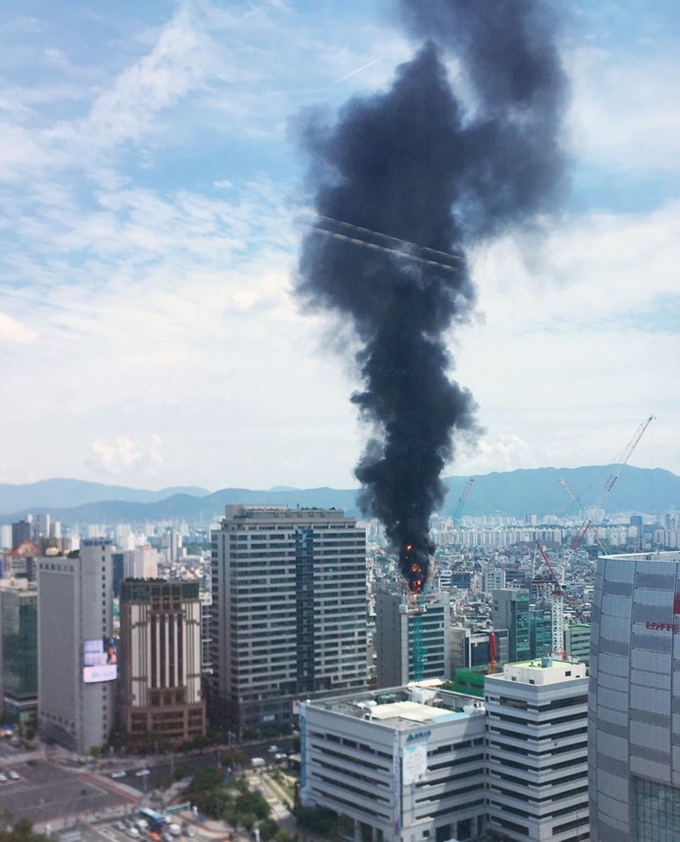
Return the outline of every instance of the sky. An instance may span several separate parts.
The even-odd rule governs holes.
[[[291,293],[300,242],[312,223],[304,164],[291,127],[300,110],[325,104],[333,112],[350,98],[383,90],[416,47],[395,23],[391,0],[156,0],[54,4],[53,0],[5,0],[0,33],[0,482],[21,483],[62,476],[149,488],[192,484],[207,487],[355,487],[354,468],[368,434],[349,399],[360,384],[353,361],[335,354],[333,320],[303,312]],[[680,282],[680,94],[680,8],[675,0],[571,1],[560,37],[561,58],[572,85],[562,140],[571,160],[569,189],[559,213],[539,219],[532,232],[513,232],[471,254],[479,301],[471,320],[447,336],[455,366],[450,375],[472,391],[482,432],[476,441],[460,441],[447,476],[548,466],[565,467],[613,462],[646,416],[656,415],[630,462],[680,473]]]

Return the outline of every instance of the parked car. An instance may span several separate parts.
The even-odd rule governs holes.
[[[141,834],[137,827],[133,826],[129,828],[128,828],[127,832],[130,837],[135,838],[139,838]]]
[[[147,776],[150,774],[150,770],[145,768],[145,769],[138,770],[135,774],[138,777],[142,777]]]
[[[6,782],[8,779],[5,773],[1,771],[0,772],[0,782]]]
[[[20,780],[20,775],[14,770],[10,770],[9,775],[10,779],[15,781]]]
[[[110,776],[114,779],[121,778],[126,776],[126,772],[124,770],[121,770],[114,772]]]

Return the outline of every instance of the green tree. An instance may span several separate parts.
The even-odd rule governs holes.
[[[277,824],[272,818],[268,818],[259,823],[260,835],[262,842],[268,842],[275,837],[279,829]]]

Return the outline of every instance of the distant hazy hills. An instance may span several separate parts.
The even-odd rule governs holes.
[[[229,488],[212,493],[198,487],[168,488],[156,492],[67,479],[52,479],[28,485],[0,485],[0,522],[15,520],[29,512],[49,511],[53,517],[64,522],[136,522],[161,519],[185,519],[190,522],[206,522],[222,514],[227,503],[272,504],[295,506],[337,507],[357,515],[356,491],[330,488],[296,489],[281,486],[267,491]],[[464,510],[467,515],[501,515],[521,518],[527,513],[562,515],[574,512],[574,507],[558,480],[563,476],[587,506],[596,502],[614,468],[592,466],[573,469],[545,468],[492,473],[476,477]],[[661,469],[642,469],[626,466],[610,494],[602,501],[606,512],[636,512],[662,515],[673,508],[680,508],[680,477]],[[449,492],[442,508],[442,514],[452,514],[468,476],[446,478]]]

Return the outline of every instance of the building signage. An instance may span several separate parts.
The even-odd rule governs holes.
[[[680,630],[680,624],[672,623],[663,623],[651,621],[647,621],[645,625],[647,630],[660,631],[666,631],[676,633]]]
[[[83,646],[83,683],[95,683],[115,680],[118,674],[117,669],[117,648],[116,641],[112,638],[85,639]]]
[[[421,731],[409,734],[407,738],[406,742],[409,743],[417,742],[427,740],[431,735],[431,730],[427,730],[425,731]]]

